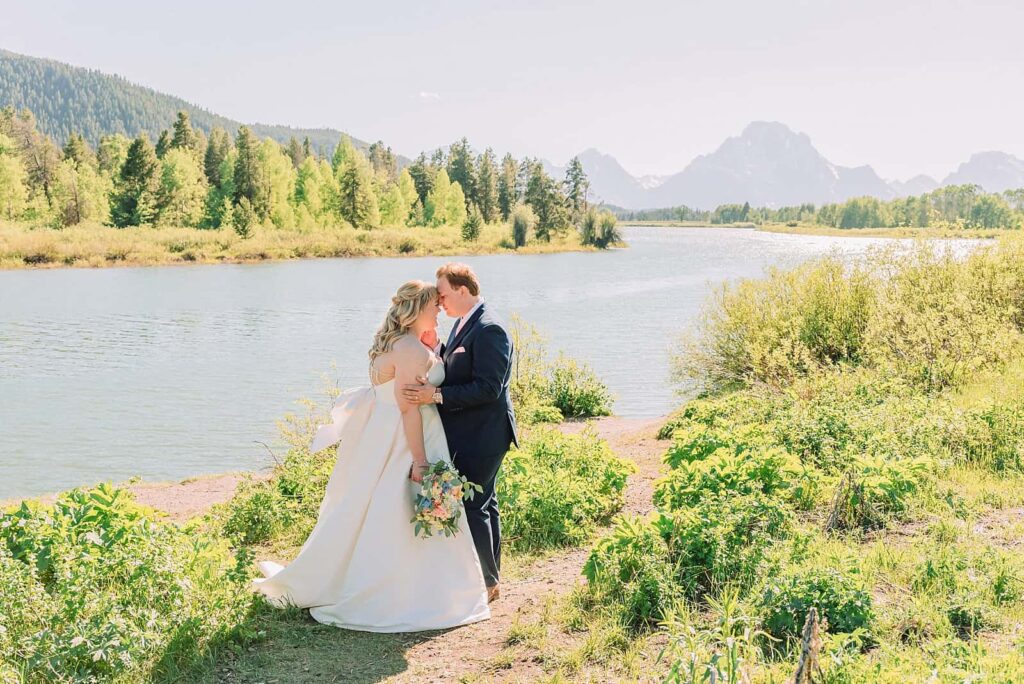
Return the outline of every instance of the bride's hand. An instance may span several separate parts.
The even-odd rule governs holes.
[[[420,337],[420,341],[426,346],[431,349],[434,349],[437,345],[439,341],[436,329],[430,328],[423,332]]]
[[[411,467],[409,477],[413,482],[422,483],[423,477],[429,467],[429,463],[413,463]]]

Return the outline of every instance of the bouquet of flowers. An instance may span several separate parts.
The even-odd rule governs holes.
[[[414,525],[415,536],[430,537],[436,532],[440,532],[447,536],[453,536],[458,530],[458,522],[462,514],[461,500],[472,499],[476,492],[483,491],[481,486],[470,482],[464,477],[447,461],[442,460],[432,464],[424,475],[418,492],[414,494],[414,515],[411,521]]]

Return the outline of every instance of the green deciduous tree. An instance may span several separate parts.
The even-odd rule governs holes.
[[[0,217],[9,220],[14,220],[20,217],[26,207],[28,198],[27,175],[17,153],[15,143],[7,136],[0,132]]]
[[[101,137],[99,143],[97,151],[97,159],[99,170],[111,177],[116,176],[124,162],[131,140],[122,134],[114,134]]]
[[[50,221],[51,225],[59,228],[76,225],[87,220],[103,222],[107,220],[109,215],[109,200],[110,182],[90,164],[77,162],[72,159],[66,159],[59,166],[52,183]]]
[[[158,214],[157,221],[158,225],[192,227],[199,226],[202,221],[207,193],[207,184],[204,172],[193,149],[186,147],[171,147],[161,160],[160,182],[158,194]]]
[[[445,215],[445,223],[454,226],[461,226],[465,223],[467,216],[467,212],[465,195],[461,185],[458,181],[453,181],[448,194]]]
[[[446,170],[441,169],[434,179],[433,186],[427,197],[424,207],[425,220],[429,225],[436,226],[445,224],[447,218],[448,200],[451,190],[451,183]]]

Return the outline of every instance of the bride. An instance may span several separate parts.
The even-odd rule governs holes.
[[[259,564],[265,577],[255,585],[273,604],[306,607],[317,621],[344,628],[375,632],[404,632],[448,628],[490,618],[483,575],[464,513],[455,536],[414,537],[411,489],[433,461],[450,460],[445,434],[435,406],[406,403],[399,389],[425,375],[432,386],[441,385],[445,367],[422,341],[435,339],[439,309],[437,288],[422,281],[409,281],[400,287],[369,351],[371,385],[343,393],[331,412],[332,422],[319,429],[310,448],[314,452],[339,442],[337,462],[327,486],[317,523],[295,560],[287,568],[273,563]]]

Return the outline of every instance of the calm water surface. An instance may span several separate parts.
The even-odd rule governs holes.
[[[443,258],[317,260],[241,265],[18,271],[0,272],[0,499],[48,492],[107,479],[118,481],[135,475],[156,480],[265,466],[270,458],[259,442],[276,443],[275,423],[300,397],[323,398],[324,375],[343,386],[366,383],[366,349],[397,285],[411,278],[430,279]],[[669,229],[632,227],[624,230],[630,248],[608,252],[466,258],[482,279],[486,300],[507,319],[515,312],[544,331],[552,351],[561,349],[591,365],[616,394],[615,413],[630,417],[661,416],[680,403],[668,379],[670,346],[694,319],[712,286],[727,280],[761,275],[767,265],[789,265],[833,250],[857,256],[882,240],[773,234],[737,229]],[[442,313],[442,336],[452,326]]]

